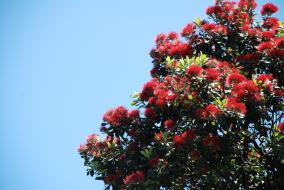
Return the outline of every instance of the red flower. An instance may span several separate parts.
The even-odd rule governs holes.
[[[280,48],[284,48],[284,37],[279,37],[281,38],[273,38],[274,41],[276,45],[276,47]]]
[[[254,54],[252,53],[248,53],[250,54],[245,54],[238,56],[237,60],[242,63],[257,63],[259,59],[259,58],[258,54],[254,53]]]
[[[222,8],[219,6],[209,6],[206,11],[206,14],[210,15],[214,14],[217,15],[222,14]]]
[[[175,135],[173,139],[173,143],[175,147],[179,147],[180,146],[184,143],[185,139],[184,138],[183,139],[181,135]]]
[[[140,111],[136,109],[131,111],[128,113],[128,118],[133,119],[138,118],[140,113]]]
[[[212,104],[208,104],[210,105],[207,105],[205,109],[206,109],[206,110],[211,116],[216,117],[219,115],[220,115],[221,111],[218,107]]]
[[[211,81],[218,80],[220,75],[219,71],[218,70],[213,68],[210,68],[205,70],[206,72],[206,79],[211,80]]]
[[[210,31],[214,29],[215,29],[216,25],[212,23],[206,23],[202,25],[203,30],[208,32],[209,31]]]
[[[243,75],[239,73],[231,73],[227,78],[226,83],[230,85],[232,84],[236,84],[242,82],[246,80],[246,77]]]
[[[149,108],[145,108],[145,112],[144,113],[146,117],[152,120],[156,120],[157,119],[157,115],[153,109]]]
[[[284,122],[280,123],[277,125],[277,130],[282,133],[284,133]]]
[[[227,35],[228,34],[228,30],[226,26],[218,25],[216,25],[214,29],[211,31],[218,33],[222,35]]]
[[[246,0],[240,0],[238,6],[239,4],[239,8],[242,9],[246,9],[247,10],[249,8],[255,9],[257,5],[255,1],[253,0],[248,0],[250,1]]]
[[[226,107],[227,109],[238,112],[244,114],[247,112],[246,107],[244,103],[238,102],[237,101],[235,98],[228,98],[227,100]]]
[[[202,67],[201,67],[197,65],[193,64],[191,65],[187,68],[186,73],[191,76],[199,76],[200,75],[202,71]]]
[[[174,92],[170,91],[168,91],[167,94],[166,99],[171,102],[175,100],[176,100],[177,96]]]
[[[154,137],[155,139],[155,140],[159,141],[163,140],[163,134],[161,131],[160,133],[156,133]]]
[[[276,89],[274,93],[276,97],[277,96],[283,96],[284,94],[284,90],[280,89]]]
[[[111,125],[115,127],[123,124],[123,122],[127,119],[128,111],[125,107],[121,106],[118,107],[114,109],[112,109],[106,112],[103,117],[103,120],[107,122]]]
[[[156,37],[155,42],[158,44],[160,44],[164,42],[166,38],[166,35],[164,34],[158,34]]]
[[[172,32],[168,33],[168,38],[172,40],[174,40],[178,38],[178,34],[175,32]]]
[[[284,50],[282,49],[273,49],[273,50],[269,52],[269,56],[272,57],[278,57],[282,59],[284,59]]]
[[[277,31],[273,30],[271,31],[263,31],[262,34],[261,33],[263,39],[268,39],[273,38],[276,32]]]
[[[263,27],[266,28],[271,29],[269,28],[276,29],[280,26],[279,25],[278,22],[280,21],[276,18],[274,17],[270,17],[266,19],[263,24]]]
[[[157,80],[153,79],[152,80],[148,82],[145,85],[144,83],[143,89],[140,95],[141,100],[147,101],[152,95],[153,97],[153,93],[156,86]]]
[[[158,67],[156,66],[154,66],[150,71],[151,76],[155,76],[158,71]]]
[[[170,129],[172,129],[173,128],[175,124],[173,120],[171,119],[167,119],[164,123],[165,128]]]
[[[181,35],[185,37],[186,36],[188,36],[192,34],[195,28],[195,25],[192,23],[190,23],[186,25],[182,30]]]
[[[263,75],[259,75],[256,79],[256,80],[261,81],[264,83],[267,81],[272,81],[273,79],[273,78],[272,74],[261,74]]]
[[[87,144],[95,144],[98,140],[99,142],[99,136],[96,134],[91,134],[87,136],[86,140]]]
[[[190,55],[191,53],[191,46],[190,48],[189,44],[185,43],[178,42],[174,43],[173,43],[168,51],[168,54],[171,56],[178,55],[183,57],[187,55]]]
[[[254,83],[253,81],[249,80],[235,85],[232,90],[231,93],[233,96],[239,99],[246,97],[246,98],[251,99],[257,101],[259,101],[260,97],[260,94],[258,93],[259,89],[258,88]]]
[[[259,45],[257,48],[258,51],[262,53],[265,51],[269,51],[270,50],[274,47],[272,43],[273,42],[267,41],[269,42],[263,42],[260,44]]]
[[[136,183],[140,183],[144,182],[145,178],[145,175],[143,171],[136,171],[134,172],[129,175],[125,177],[123,181],[125,185],[136,184]]]
[[[272,3],[267,3],[263,5],[261,10],[261,14],[264,15],[268,14],[269,15],[274,13],[278,11],[278,7],[276,6]]]
[[[175,147],[179,147],[189,139],[189,140],[193,140],[195,136],[195,131],[194,129],[190,130],[191,129],[185,129],[187,130],[183,132],[183,133],[179,135],[175,135],[173,139],[173,143]]]
[[[151,97],[148,99],[148,103],[151,105],[155,104],[156,102],[156,98],[155,97]]]
[[[166,98],[168,94],[167,95],[167,91],[161,88],[157,88],[154,93],[155,96],[157,96],[157,99],[155,100],[155,104],[160,107],[161,107],[165,106],[166,102]]]
[[[206,110],[201,108],[200,108],[196,110],[195,113],[196,117],[203,120],[208,118],[208,114]]]
[[[206,14],[210,15],[214,13],[215,11],[215,6],[209,6],[206,10]]]
[[[181,135],[182,139],[185,141],[189,139],[189,140],[193,140],[195,138],[196,130],[195,129],[191,129],[190,131],[190,129],[186,129],[186,131],[184,131]]]
[[[87,150],[87,146],[85,144],[81,144],[78,149],[79,154],[80,153],[88,151]]]

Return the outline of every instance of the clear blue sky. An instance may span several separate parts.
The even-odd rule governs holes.
[[[1,150],[0,175],[0,190],[68,190],[91,189],[99,190],[103,189],[103,184],[85,175],[85,169],[82,161],[76,151],[78,146],[89,133],[98,133],[102,114],[111,107],[122,105],[129,107],[131,101],[130,94],[141,89],[143,83],[149,79],[149,71],[151,67],[151,60],[148,54],[153,45],[153,40],[157,33],[161,32],[178,31],[187,23],[197,16],[205,17],[204,10],[214,0],[145,0],[141,1],[127,0],[112,1],[108,0],[7,0],[0,0],[0,83],[1,87],[0,102],[0,146]],[[282,9],[278,15],[283,20],[284,0],[271,0]],[[259,4],[268,1],[260,0]]]

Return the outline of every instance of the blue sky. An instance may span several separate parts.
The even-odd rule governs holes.
[[[125,0],[116,1],[104,0],[17,0],[0,0],[0,83],[1,87],[0,102],[0,145],[1,151],[0,174],[0,190],[54,190],[103,189],[103,184],[85,175],[83,163],[76,151],[78,146],[89,133],[98,133],[102,115],[107,109],[120,105],[130,106],[132,93],[141,89],[142,85],[150,78],[149,73],[151,66],[151,60],[148,54],[153,45],[153,39],[159,32],[179,31],[184,25],[198,16],[205,18],[204,10],[207,6],[212,4],[213,0],[194,1],[190,0],[145,0],[141,1]],[[280,8],[284,8],[283,0],[271,0]],[[283,9],[277,16],[284,20]],[[259,4],[268,1],[260,0]]]

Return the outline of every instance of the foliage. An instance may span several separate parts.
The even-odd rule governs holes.
[[[159,34],[156,39],[156,47],[149,53],[153,59],[152,79],[145,84],[140,92],[134,94],[132,105],[138,108],[130,111],[121,106],[106,112],[104,116],[101,131],[107,135],[103,141],[95,134],[88,136],[86,143],[80,146],[79,153],[84,160],[88,175],[97,175],[96,179],[105,181],[106,189],[240,189],[284,189],[284,125],[283,121],[284,67],[283,59],[284,55],[284,31],[283,24],[271,15],[279,10],[273,3],[264,4],[261,11],[263,20],[259,22],[255,20],[256,1],[252,0],[241,0],[237,2],[216,0],[216,4],[205,10],[212,22],[199,19],[186,25],[181,32],[182,40],[177,33]]]

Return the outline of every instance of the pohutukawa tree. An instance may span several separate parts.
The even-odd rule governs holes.
[[[284,73],[284,31],[283,24],[276,18],[271,15],[279,10],[274,4],[270,3],[263,5],[261,10],[262,20],[258,22],[255,18],[256,1],[252,0],[242,0],[236,2],[217,0],[213,6],[208,7],[206,12],[209,17],[209,21],[198,19],[188,24],[182,29],[181,33],[171,32],[167,34],[159,34],[156,38],[156,47],[152,49],[150,54],[153,59],[152,79],[145,84],[140,93],[133,94],[135,110],[127,110],[123,105],[104,113],[101,131],[107,135],[103,141],[95,134],[88,136],[85,144],[81,145],[78,150],[87,168],[87,175],[96,175],[96,179],[104,181],[106,189],[122,190],[127,189],[146,189],[150,190],[165,189],[284,189],[284,121],[283,117]]]

